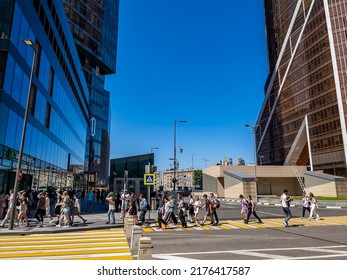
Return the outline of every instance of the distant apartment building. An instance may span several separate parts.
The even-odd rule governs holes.
[[[347,107],[347,0],[297,0],[293,1],[271,0],[264,0],[269,71],[265,87],[265,97],[255,126],[257,159],[261,158],[263,165],[307,165],[309,170],[318,171],[340,176],[346,176],[347,148],[347,135],[346,131]]]
[[[177,181],[176,186],[177,190],[182,189],[191,189],[195,188],[194,181],[194,173],[195,169],[187,169],[183,170],[176,170],[176,177]],[[173,183],[172,181],[174,177],[174,171],[172,170],[165,170],[167,171],[163,171],[157,172],[157,176],[156,187],[158,189],[162,186],[164,191],[174,190],[173,189]]]

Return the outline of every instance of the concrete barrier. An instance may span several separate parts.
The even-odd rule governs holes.
[[[139,238],[138,255],[137,260],[151,260],[152,258],[152,242],[150,237],[141,237]]]
[[[131,241],[130,246],[131,250],[135,250],[139,245],[139,240],[142,236],[142,227],[135,225],[134,227],[133,225],[132,232]]]
[[[124,226],[124,230],[127,238],[130,238],[132,233],[133,225],[133,217],[131,216],[126,216]]]

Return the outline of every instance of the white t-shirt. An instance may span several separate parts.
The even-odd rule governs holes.
[[[194,202],[194,212],[195,214],[199,213],[199,211],[201,208],[201,202],[202,201],[198,200]]]
[[[281,201],[282,207],[288,207],[289,205],[287,201],[286,201],[288,197],[287,195],[283,193],[281,197]]]

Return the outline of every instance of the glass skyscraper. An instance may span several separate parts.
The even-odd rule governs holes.
[[[95,135],[87,135],[86,168],[93,179],[89,180],[90,185],[95,187],[95,185],[104,186],[108,184],[110,153],[110,141],[109,137],[110,131],[110,93],[104,89],[105,75],[114,74],[116,70],[116,58],[118,26],[119,0],[64,0],[65,11],[69,19],[72,34],[74,38],[89,90],[89,102],[91,117],[95,119],[96,126]]]
[[[347,16],[347,0],[297,0],[293,1],[275,0],[264,0],[269,70],[269,74],[265,87],[265,98],[255,128],[257,153],[262,159],[262,164],[287,165],[307,165],[310,169],[315,171],[319,170],[332,174],[346,176],[347,148],[346,119],[347,115]]]
[[[29,111],[25,141],[22,167],[24,176],[20,183],[20,189],[37,188],[43,186],[50,186],[58,188],[68,186],[68,171],[71,171],[73,165],[85,165],[86,138],[89,132],[90,118],[90,98],[88,87],[67,19],[62,1],[44,0],[0,0],[0,153],[0,192],[13,188],[24,115],[29,87],[29,80],[33,55],[33,49],[22,42],[24,38],[30,38],[35,44],[36,57],[33,69],[33,77],[30,90]]]

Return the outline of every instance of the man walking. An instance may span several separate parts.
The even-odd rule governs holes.
[[[212,224],[215,226],[217,226],[219,223],[219,219],[217,213],[217,208],[219,208],[220,203],[218,199],[215,197],[213,193],[210,193],[210,198],[211,206],[210,211],[211,209],[211,222],[212,220],[216,221]]]
[[[143,194],[140,194],[139,199],[140,197],[140,203],[139,205],[140,211],[139,219],[142,223],[143,228],[145,225],[145,217],[147,210],[147,204],[148,204],[146,199]]]
[[[17,199],[17,197],[15,202],[14,195],[14,191],[12,188],[9,192],[10,197],[9,201],[6,215],[0,226],[1,227],[3,228],[8,221],[9,221],[12,207],[13,202],[14,203],[16,203]],[[14,208],[15,213],[14,218],[15,216],[15,221],[17,221],[17,226],[19,226],[18,217],[18,212],[16,208],[16,204],[14,205],[15,209]]]
[[[281,201],[282,207],[284,214],[284,218],[283,225],[284,223],[285,227],[289,227],[288,221],[292,218],[292,214],[290,208],[290,202],[293,200],[291,196],[288,196],[288,190],[286,189],[284,189],[281,197]]]

